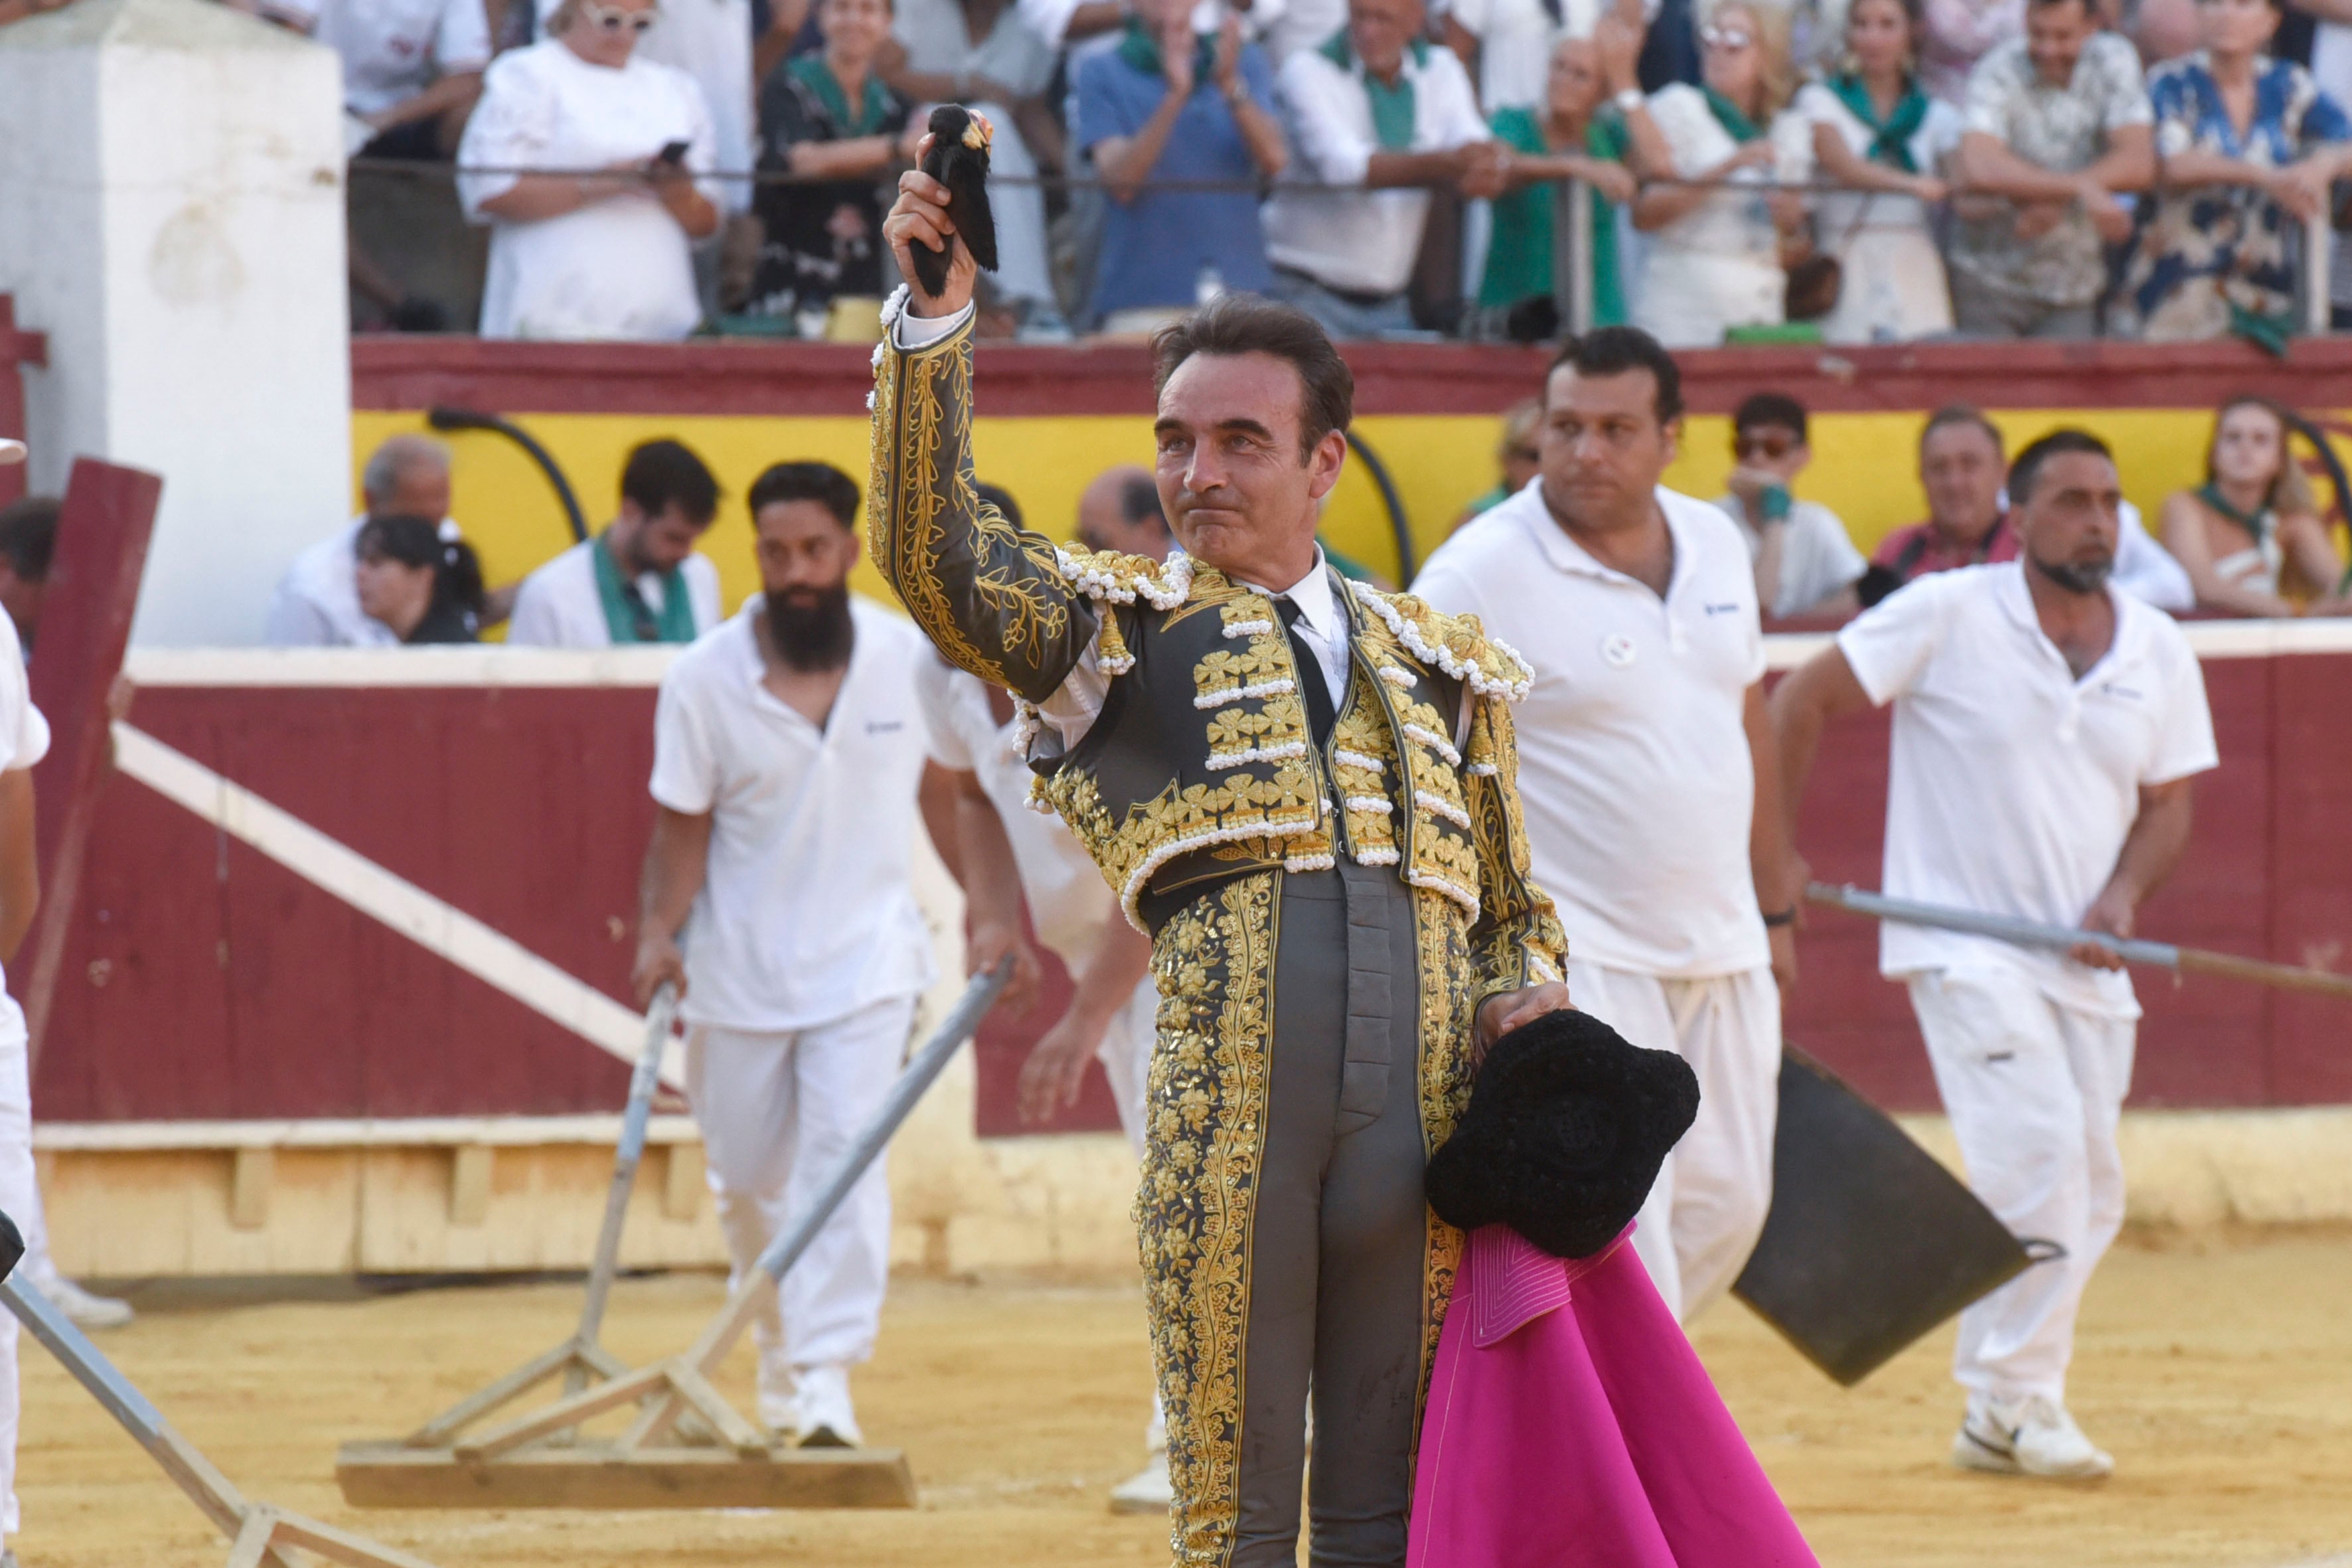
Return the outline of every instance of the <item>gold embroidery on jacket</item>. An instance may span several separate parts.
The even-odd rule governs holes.
[[[1278,878],[1271,871],[1234,879],[1171,917],[1154,944],[1153,972],[1162,1001],[1148,1079],[1146,1150],[1135,1213],[1156,1365],[1167,1419],[1171,1478],[1177,1501],[1170,1521],[1177,1563],[1215,1568],[1230,1556],[1237,1521],[1252,1225],[1263,1152],[1269,1085]]]

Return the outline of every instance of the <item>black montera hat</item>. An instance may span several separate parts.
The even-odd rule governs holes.
[[[1637,1214],[1670,1150],[1692,1124],[1700,1100],[1690,1066],[1672,1052],[1636,1048],[1595,1016],[1574,1010],[1548,1013],[1496,1040],[1480,1068],[1467,1110],[1454,1133],[1430,1162],[1426,1177],[1427,1200],[1439,1217],[1465,1230],[1503,1222],[1544,1251],[1563,1258],[1586,1258],[1607,1247]]]

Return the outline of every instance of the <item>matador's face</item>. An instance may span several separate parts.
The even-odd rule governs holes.
[[[1333,431],[1302,450],[1303,382],[1292,363],[1273,354],[1253,353],[1236,355],[1196,354],[1178,367],[1162,388],[1155,427],[1155,479],[1171,531],[1187,553],[1231,576],[1282,589],[1297,580],[1310,563],[1320,502],[1337,481],[1345,451],[1345,437]]]

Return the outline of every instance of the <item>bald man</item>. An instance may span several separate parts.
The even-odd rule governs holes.
[[[1163,560],[1174,542],[1160,507],[1155,480],[1150,469],[1129,464],[1106,469],[1090,481],[1081,495],[1077,514],[1078,542],[1090,550],[1146,556],[1154,560]]]
[[[451,492],[451,462],[448,448],[440,441],[415,434],[389,437],[370,457],[361,477],[364,510],[343,528],[299,554],[275,590],[268,613],[263,640],[271,647],[399,647],[400,636],[361,610],[356,589],[356,542],[360,530],[373,517],[414,516],[437,521],[448,516]]]

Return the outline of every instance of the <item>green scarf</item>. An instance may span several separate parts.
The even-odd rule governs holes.
[[[841,84],[821,54],[806,54],[790,60],[786,68],[793,77],[814,93],[834,121],[843,140],[877,134],[883,129],[888,114],[888,94],[877,76],[869,70],[864,83],[860,110],[853,117]]]
[[[1929,102],[1913,78],[1906,78],[1896,103],[1883,122],[1878,119],[1871,96],[1858,74],[1848,72],[1837,75],[1827,83],[1836,97],[1874,135],[1865,157],[1909,174],[1919,172],[1909,147],[1924,123]]]
[[[2215,483],[2209,482],[2197,492],[2197,497],[2214,511],[2244,529],[2255,542],[2258,547],[2265,542],[2271,531],[2273,520],[2270,509],[2266,506],[2250,515],[2240,511],[2224,498]]]
[[[1763,133],[1744,112],[1727,98],[1712,87],[1703,89],[1707,105],[1718,123],[1738,142],[1743,144],[1755,140]]]
[[[697,636],[692,607],[681,570],[673,567],[662,578],[664,600],[657,616],[645,605],[633,582],[625,582],[604,534],[600,533],[589,544],[601,604],[611,639],[615,646],[648,641],[675,644],[691,643]],[[655,635],[650,640],[638,635],[641,623],[654,626]]]
[[[1157,37],[1146,29],[1139,19],[1130,16],[1118,48],[1118,56],[1131,67],[1145,75],[1165,77],[1161,47]],[[1194,89],[1212,80],[1216,49],[1216,37],[1212,34],[1197,34],[1193,65]]]
[[[1401,70],[1394,87],[1386,86],[1367,71],[1359,70],[1348,33],[1344,28],[1323,45],[1319,52],[1337,66],[1358,76],[1367,95],[1377,142],[1386,151],[1407,151],[1412,146],[1417,108],[1413,78]],[[1407,47],[1415,68],[1426,65],[1429,46],[1416,38]]]

